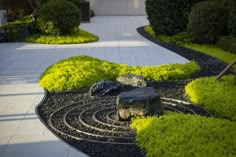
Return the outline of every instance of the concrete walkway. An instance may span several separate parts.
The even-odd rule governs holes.
[[[41,73],[50,65],[62,59],[72,56],[87,55],[117,63],[125,63],[131,65],[138,65],[142,66],[149,65],[157,65],[167,63],[185,63],[187,60],[167,50],[152,43],[143,38],[136,32],[136,28],[148,24],[147,18],[142,16],[132,17],[97,17],[93,18],[91,23],[87,24],[82,24],[81,27],[101,37],[99,42],[77,45],[47,45],[39,44],[17,43],[1,43],[0,46],[0,156],[3,157],[85,157],[86,155],[72,148],[68,145],[59,140],[43,126],[35,113],[35,107],[42,99],[44,95],[43,89],[38,86],[38,80]]]

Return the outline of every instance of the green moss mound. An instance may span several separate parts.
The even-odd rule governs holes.
[[[59,36],[49,35],[35,34],[29,37],[25,38],[25,41],[28,42],[36,43],[47,44],[78,44],[83,43],[94,42],[99,40],[99,37],[93,34],[88,32],[81,29],[76,32],[72,34]]]
[[[227,75],[229,76],[225,76],[220,80],[216,80],[216,78],[215,77],[211,77],[201,78],[195,80],[188,84],[185,88],[186,93],[189,97],[192,102],[201,106],[202,106],[211,112],[215,113],[218,117],[225,118],[227,118],[231,120],[236,121],[236,76],[232,75]]]
[[[194,73],[198,72],[200,69],[199,65],[196,62],[192,61],[185,64],[176,64],[156,66],[151,66],[141,67],[137,66],[131,67],[127,65],[121,64],[116,64],[86,56],[80,56],[76,57],[73,57],[60,61],[46,69],[46,70],[42,75],[40,79],[40,85],[49,91],[57,91],[74,90],[90,86],[97,81],[104,79],[111,80],[115,79],[117,76],[131,73],[143,76],[150,80],[170,80],[186,78],[190,77]]]
[[[236,123],[227,120],[212,118],[203,117],[194,115],[176,114],[168,114],[170,115],[161,116],[160,118],[156,117],[138,117],[132,120],[131,126],[136,132],[136,139],[139,146],[147,152],[147,157],[230,157],[235,156],[236,152]]]

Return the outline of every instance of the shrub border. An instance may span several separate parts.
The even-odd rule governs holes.
[[[227,65],[227,64],[213,57],[202,53],[191,49],[178,46],[174,44],[164,42],[157,39],[152,38],[144,29],[145,26],[143,26],[136,29],[139,34],[145,38],[160,46],[161,46],[182,56],[189,60],[194,60],[198,63],[201,68],[200,72],[197,74],[193,75],[193,78],[208,76],[218,75]],[[226,74],[231,74],[233,73],[233,69],[232,69]],[[216,64],[212,64],[213,60]],[[198,56],[202,56],[200,58],[196,57]]]

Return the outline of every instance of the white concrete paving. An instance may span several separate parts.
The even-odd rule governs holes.
[[[58,139],[44,127],[37,117],[34,110],[36,105],[41,101],[44,95],[43,90],[37,83],[40,75],[48,66],[62,59],[72,56],[87,55],[117,63],[123,63],[131,65],[138,65],[142,66],[149,65],[157,65],[169,63],[185,63],[187,60],[166,49],[156,45],[140,36],[136,31],[136,28],[148,24],[146,17],[142,16],[126,17],[128,16],[116,17],[101,17],[92,18],[92,23],[86,24],[82,24],[81,27],[91,32],[100,36],[100,41],[92,43],[77,45],[51,45],[39,44],[17,43],[1,43],[0,46],[0,156],[5,157],[85,157],[86,155],[72,148]]]

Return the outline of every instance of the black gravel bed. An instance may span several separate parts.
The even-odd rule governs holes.
[[[180,55],[189,60],[193,60],[197,62],[201,68],[201,71],[197,74],[192,76],[192,78],[207,76],[218,75],[227,65],[227,64],[215,58],[197,51],[179,46],[174,44],[168,43],[155,39],[152,38],[149,34],[145,32],[144,28],[145,26],[142,27],[138,28],[137,27],[137,32],[145,38],[155,43]],[[232,69],[227,73],[234,73],[233,69]]]
[[[119,121],[117,117],[116,104],[116,96],[92,97],[88,94],[88,89],[80,89],[82,90],[56,93],[45,91],[45,96],[41,103],[36,107],[36,111],[40,119],[49,130],[53,132],[56,136],[77,149],[87,154],[92,157],[145,157],[145,152],[140,149],[135,141],[135,132],[130,127],[130,121]],[[153,87],[161,96],[165,111],[172,111],[180,113],[195,114],[206,116],[213,116],[213,115],[201,107],[188,103],[188,99],[185,95],[184,88],[192,79],[204,76],[211,76],[219,74],[227,65],[224,63],[214,58],[196,51],[177,46],[152,39],[144,30],[144,26],[136,30],[141,34],[141,35],[157,44],[175,52],[189,60],[193,60],[197,61],[201,68],[201,71],[190,78],[185,80],[163,81],[149,81],[148,86]],[[232,70],[227,73],[233,73],[233,70]]]
[[[99,157],[144,157],[146,153],[139,149],[135,140],[135,132],[130,127],[130,121],[118,121],[116,111],[116,96],[94,97],[89,96],[87,88],[82,90],[67,92],[55,93],[45,92],[45,98],[38,106],[36,110],[41,120],[49,130],[53,132],[58,137],[74,147],[90,156]],[[205,116],[212,116],[209,112],[197,106],[188,103],[184,101],[178,102],[174,99],[188,100],[183,93],[183,88],[188,81],[174,81],[170,82],[149,82],[149,87],[151,84],[162,97],[165,111],[172,111],[180,113],[199,114]]]

